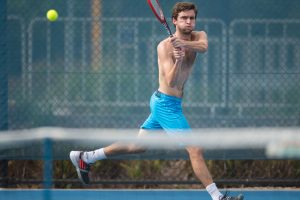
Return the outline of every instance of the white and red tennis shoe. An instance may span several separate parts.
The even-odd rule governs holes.
[[[91,165],[83,161],[82,158],[84,152],[80,151],[71,151],[69,157],[70,155],[70,160],[71,160],[73,165],[75,166],[78,176],[82,183],[86,185],[89,184],[90,180],[89,179],[89,175],[90,167]]]

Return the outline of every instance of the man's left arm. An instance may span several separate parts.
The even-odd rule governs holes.
[[[170,39],[172,42],[174,47],[179,48],[188,48],[201,53],[205,53],[207,51],[208,47],[208,43],[207,34],[203,31],[199,31],[201,32],[193,32],[192,35],[192,40],[190,41],[180,39],[175,37]]]

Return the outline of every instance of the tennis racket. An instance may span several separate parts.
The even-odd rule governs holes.
[[[173,38],[173,35],[169,26],[167,22],[163,13],[162,9],[158,0],[147,0],[147,2],[149,5],[151,9],[161,24],[165,27],[167,31],[171,38],[172,36]]]

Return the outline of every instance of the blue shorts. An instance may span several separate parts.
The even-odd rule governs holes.
[[[158,91],[157,91],[151,96],[150,105],[151,113],[147,119],[140,128],[145,129],[149,129],[153,130],[164,129],[169,135],[173,135],[172,133],[186,132],[190,132],[190,127],[184,115],[183,115],[181,103],[182,103],[182,99],[177,97],[164,94]]]

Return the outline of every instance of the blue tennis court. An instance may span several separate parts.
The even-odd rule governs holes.
[[[46,190],[0,190],[0,199],[13,200],[41,200],[45,199],[50,200],[93,200],[97,199],[106,200],[132,199],[153,200],[199,200],[203,199],[208,200],[211,198],[205,190],[51,190],[49,194]],[[300,200],[300,190],[230,190],[230,194],[234,194],[243,193],[245,197],[245,200]]]

